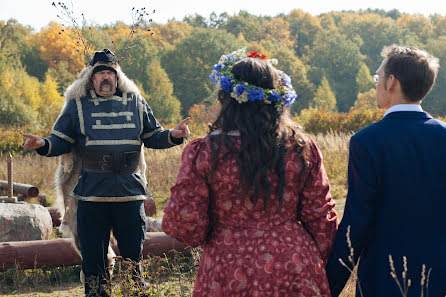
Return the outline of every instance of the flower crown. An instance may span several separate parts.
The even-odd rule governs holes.
[[[210,77],[213,81],[214,84],[220,84],[221,88],[240,103],[248,102],[261,101],[267,104],[274,104],[279,111],[282,107],[291,105],[295,100],[297,96],[292,86],[290,77],[282,71],[276,69],[280,79],[279,84],[275,89],[264,89],[240,80],[236,79],[232,73],[232,68],[235,63],[240,60],[247,57],[258,58],[269,62],[272,66],[277,65],[277,59],[271,59],[267,60],[265,55],[258,53],[255,51],[246,55],[244,47],[242,49],[235,51],[230,54],[221,56],[219,63],[214,66]]]

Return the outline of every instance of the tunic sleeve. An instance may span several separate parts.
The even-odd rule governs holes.
[[[311,142],[307,156],[310,163],[308,168],[308,172],[304,187],[301,193],[301,199],[298,217],[305,228],[313,238],[318,248],[325,264],[333,245],[338,224],[337,215],[334,209],[335,203],[331,196],[328,178],[323,165],[322,155],[315,143]]]
[[[76,142],[77,134],[76,125],[78,125],[77,108],[75,102],[75,100],[71,100],[66,106],[57,119],[54,125],[50,136],[45,139],[46,146],[42,148],[35,151],[41,155],[50,156],[58,156],[70,152],[72,145]]]
[[[145,100],[141,97],[137,100],[141,100],[142,112],[143,122],[142,120],[143,128],[141,137],[145,147],[156,149],[160,149],[172,147],[179,144],[183,144],[183,139],[177,139],[173,138],[170,134],[171,130],[164,130],[160,123],[156,119],[153,114],[152,110]]]
[[[196,139],[187,145],[183,152],[181,166],[177,178],[176,183],[171,189],[171,195],[164,210],[164,215],[162,223],[162,228],[165,233],[174,238],[192,247],[198,246],[204,243],[209,229],[209,218],[208,214],[209,200],[209,190],[206,178],[209,166],[208,156],[209,152],[203,139]]]

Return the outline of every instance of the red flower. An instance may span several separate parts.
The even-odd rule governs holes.
[[[258,51],[252,51],[254,52],[250,52],[247,57],[255,58],[259,58],[263,60],[266,60],[266,56],[263,54],[256,52]]]

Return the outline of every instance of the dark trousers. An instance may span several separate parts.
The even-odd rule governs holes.
[[[140,261],[142,257],[142,249],[145,238],[146,226],[146,217],[144,209],[143,201],[118,202],[93,202],[79,201],[77,212],[77,221],[82,257],[82,269],[86,278],[85,291],[86,296],[109,296],[103,288],[109,278],[107,258],[108,247],[111,228],[117,241],[120,254],[123,259],[129,259],[136,262]],[[142,271],[138,271],[139,277],[142,277]],[[136,267],[141,267],[137,263]]]

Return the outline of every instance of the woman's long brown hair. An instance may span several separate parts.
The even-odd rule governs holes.
[[[264,198],[264,210],[268,211],[268,202],[273,191],[278,194],[280,208],[283,202],[283,191],[285,183],[285,170],[284,157],[287,151],[286,142],[291,140],[296,143],[292,147],[296,149],[303,163],[302,173],[305,169],[307,163],[304,157],[304,151],[307,145],[306,139],[300,128],[290,119],[288,110],[284,108],[278,111],[274,104],[267,104],[257,101],[253,102],[239,103],[226,92],[221,89],[218,92],[218,99],[221,104],[221,109],[217,118],[210,128],[211,132],[217,130],[221,132],[217,134],[213,133],[209,134],[213,160],[213,165],[211,171],[211,177],[216,173],[221,156],[222,147],[226,147],[222,159],[226,160],[235,156],[240,174],[239,190],[246,195],[252,188],[250,199],[253,204],[257,203],[260,193]],[[235,78],[266,89],[273,89],[278,85],[279,79],[277,72],[271,64],[263,60],[255,58],[245,58],[233,65],[232,72]],[[227,133],[231,131],[239,131],[241,144],[239,150],[235,145],[234,139]],[[278,178],[277,185],[274,190],[267,176],[272,171]]]

